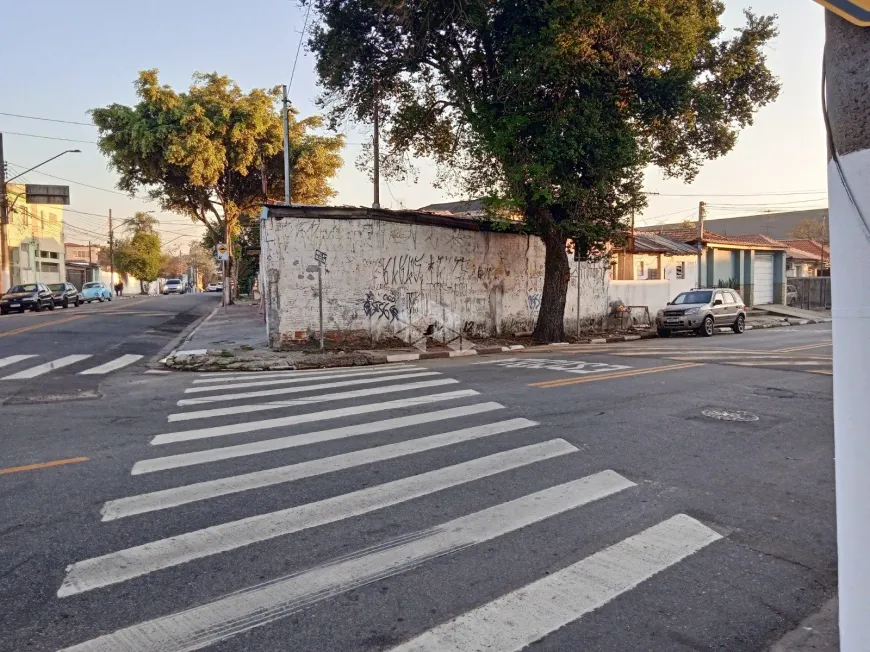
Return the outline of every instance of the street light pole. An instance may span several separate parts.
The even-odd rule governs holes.
[[[9,220],[8,193],[8,184],[34,170],[68,153],[82,153],[79,149],[66,150],[28,169],[9,179],[6,179],[5,160],[3,150],[3,136],[0,132],[0,292],[5,291],[11,284],[11,272],[7,236],[7,232]]]
[[[870,258],[870,108],[867,103],[870,92],[870,28],[861,28],[827,10],[826,15],[827,40],[824,58],[825,84],[825,117],[828,130],[828,176],[831,258],[836,257],[836,267],[832,266],[832,288],[834,359],[833,363],[836,499],[839,590],[839,622],[840,648],[845,652],[865,650],[870,639],[870,620],[866,617],[870,598],[870,558],[867,554],[867,543],[870,539],[870,440],[867,436],[867,425],[870,421],[870,405],[866,395],[870,382],[870,347],[866,347],[866,334],[870,325],[870,276],[867,271],[867,262]]]

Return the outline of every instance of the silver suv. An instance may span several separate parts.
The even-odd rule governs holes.
[[[703,336],[713,336],[715,328],[730,327],[736,334],[742,334],[745,330],[745,321],[746,317],[745,306],[737,291],[729,288],[710,288],[708,289],[696,289],[681,293],[662,310],[658,311],[656,318],[656,326],[659,337],[669,337],[671,333],[691,331]]]

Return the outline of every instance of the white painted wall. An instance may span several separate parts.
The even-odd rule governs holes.
[[[657,311],[665,307],[672,297],[670,281],[649,280],[645,281],[610,281],[610,292],[611,300],[620,300],[627,307],[633,306],[637,307],[646,306],[650,309],[650,316],[654,319]]]
[[[319,329],[316,273],[305,271],[313,263],[316,249],[327,253],[324,280],[324,330],[367,334],[376,339],[392,334],[408,340],[408,324],[421,333],[434,324],[436,329],[446,326],[448,336],[459,331],[476,334],[509,333],[531,329],[537,317],[544,276],[544,246],[536,236],[485,232],[374,220],[282,219],[262,220],[262,264],[267,287],[268,325],[273,346],[284,340],[300,339]],[[606,263],[582,264],[579,272],[581,319],[599,316],[607,310],[609,273]],[[566,319],[573,323],[577,314],[578,264],[571,262],[572,276],[567,298]]]

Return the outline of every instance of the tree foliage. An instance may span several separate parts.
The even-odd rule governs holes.
[[[802,239],[813,240],[821,244],[828,244],[830,240],[828,219],[820,220],[808,218],[803,220],[795,227],[791,231],[789,235],[793,239]]]
[[[215,73],[195,74],[187,92],[178,92],[159,82],[157,70],[141,71],[135,85],[139,102],[134,106],[115,104],[92,110],[93,121],[99,130],[99,147],[120,178],[118,188],[131,194],[144,191],[165,210],[183,214],[204,225],[215,241],[224,241],[227,230],[232,237],[238,232],[240,215],[257,215],[264,202],[283,198],[283,136],[279,89],[254,89],[245,94],[233,80]],[[318,115],[299,120],[297,110],[289,109],[293,202],[320,205],[336,194],[330,184],[342,164],[343,137],[314,134],[324,123]]]
[[[719,0],[336,0],[300,0],[314,5],[319,17],[309,44],[317,57],[317,68],[333,125],[348,119],[370,121],[376,101],[384,122],[386,175],[407,174],[409,156],[433,158],[439,165],[441,183],[469,195],[486,195],[494,206],[521,211],[528,229],[540,235],[547,249],[543,295],[535,337],[543,341],[561,340],[569,270],[564,241],[574,239],[583,253],[603,248],[625,231],[625,215],[646,205],[641,189],[643,169],[656,164],[668,175],[691,181],[704,160],[723,155],[734,146],[739,131],[752,123],[754,111],[775,99],[780,86],[767,68],[763,48],[777,34],[773,18],[746,13],[746,24],[728,39],[719,20],[725,5]]]

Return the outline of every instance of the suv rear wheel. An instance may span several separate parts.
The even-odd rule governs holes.
[[[731,329],[737,334],[743,334],[745,331],[745,316],[740,314]]]
[[[713,317],[708,315],[704,320],[702,324],[699,329],[700,334],[705,337],[709,337],[713,336],[714,332],[714,322]]]

